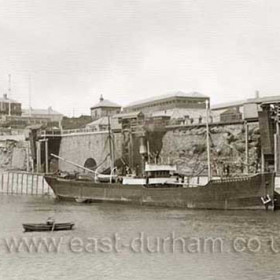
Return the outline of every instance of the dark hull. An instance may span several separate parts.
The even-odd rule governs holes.
[[[210,181],[206,186],[190,187],[177,187],[170,185],[163,187],[148,187],[136,185],[124,185],[117,183],[112,184],[106,183],[97,183],[86,181],[70,180],[52,176],[45,176],[47,182],[53,190],[57,198],[68,200],[113,202],[122,203],[129,203],[139,205],[147,205],[169,207],[175,207],[199,209],[274,209],[274,173],[265,173],[248,177],[217,180]]]
[[[55,231],[68,230],[72,230],[72,229],[74,225],[73,223],[55,223],[54,225],[50,224],[23,224],[23,226],[24,230],[29,232],[32,231]]]

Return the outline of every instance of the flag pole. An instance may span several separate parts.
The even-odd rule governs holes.
[[[206,137],[207,151],[207,155],[208,171],[208,180],[209,182],[212,178],[211,166],[210,151],[210,139],[209,122],[209,102],[210,101],[206,100]]]

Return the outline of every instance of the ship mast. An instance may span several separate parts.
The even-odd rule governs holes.
[[[108,116],[108,125],[109,141],[109,145],[110,159],[110,163],[111,175],[110,180],[111,182],[111,178],[113,174],[114,168],[114,148],[112,136],[111,131],[111,127],[110,116]]]
[[[29,115],[31,118],[32,114],[31,101],[32,88],[32,85],[31,74],[29,74],[28,79],[28,94],[29,110]]]
[[[11,74],[9,74],[8,77],[8,92],[9,104],[8,111],[8,115],[11,116],[11,98],[10,100],[11,96]]]
[[[208,181],[210,181],[212,177],[211,167],[210,150],[210,138],[209,121],[209,102],[210,101],[206,100],[206,137],[207,151],[207,155],[208,171]]]

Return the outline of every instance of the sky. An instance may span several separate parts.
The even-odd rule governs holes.
[[[22,102],[24,108],[45,108],[50,107],[68,116],[90,114],[90,107],[99,101],[100,93],[105,98],[124,106],[134,101],[179,90],[186,92],[196,91],[210,96],[212,104],[216,104],[254,97],[257,89],[261,96],[280,95],[280,0],[101,0],[0,0],[0,95],[8,92],[8,75],[11,74],[12,87],[10,97]]]

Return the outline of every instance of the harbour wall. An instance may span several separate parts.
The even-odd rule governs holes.
[[[67,160],[75,163],[82,166],[85,166],[86,160],[93,159],[97,166],[101,165],[100,168],[101,171],[109,167],[110,165],[109,155],[110,153],[110,146],[109,135],[107,131],[103,131],[101,132],[96,132],[80,134],[80,133],[75,134],[63,135],[61,139],[59,151],[59,156]],[[115,154],[114,156],[116,160],[121,157],[122,149],[122,136],[119,132],[112,135],[113,139],[114,147]],[[60,159],[58,165],[59,170],[70,172],[82,172],[83,170]]]
[[[151,162],[176,164],[180,172],[196,176],[207,174],[206,130],[205,126],[194,126],[192,127],[180,127],[165,129],[158,131],[154,129],[146,130],[145,135],[146,139],[149,144],[149,158]],[[109,135],[107,131],[98,131],[100,132],[78,133],[74,133],[64,134],[58,137],[54,136],[48,138],[49,166],[49,171],[54,172],[58,169],[62,171],[72,172],[83,172],[83,170],[62,160],[58,161],[50,156],[51,152],[67,160],[85,167],[87,161],[90,160],[100,167],[99,172],[107,169],[110,165],[110,156]],[[246,134],[244,124],[220,125],[210,127],[211,162],[213,175],[219,175],[224,172],[236,173],[240,173],[244,172],[246,168],[245,143]],[[1,141],[0,150],[0,169],[9,170],[32,170],[32,164],[29,141],[17,141],[6,139],[6,141]],[[122,158],[122,161],[131,166],[134,170],[143,168],[143,158],[139,152],[141,142],[139,136],[135,134],[131,137],[124,137],[123,133],[119,132],[113,134],[115,156],[115,160]],[[258,123],[248,124],[248,172],[253,173],[260,170],[260,135]],[[41,155],[42,171],[44,170],[45,158],[44,142],[41,145]]]
[[[154,162],[175,164],[181,172],[196,176],[207,174],[207,158],[206,135],[206,128],[202,126],[196,126],[192,127],[186,127],[174,128],[163,131],[150,131],[146,132],[146,138],[149,142],[150,160]],[[244,124],[232,124],[230,125],[219,125],[210,127],[211,165],[212,165],[213,175],[220,175],[227,172],[238,174],[246,172],[246,130]],[[107,155],[107,159],[103,164],[101,170],[109,167],[109,159],[108,155],[110,151],[108,137],[108,132],[96,132],[89,134],[70,134],[62,137],[59,149],[59,156],[83,166],[88,159],[93,158],[97,165],[101,165]],[[260,166],[260,135],[258,123],[248,124],[248,172],[255,173]],[[128,161],[123,153],[126,145],[133,148],[129,153],[133,158],[134,169],[139,168],[142,158],[139,151],[141,142],[137,136],[131,137],[132,145],[129,141],[125,142],[122,133],[114,133],[115,159],[123,158],[127,163]],[[82,171],[81,169],[59,159],[59,169],[66,172]]]

